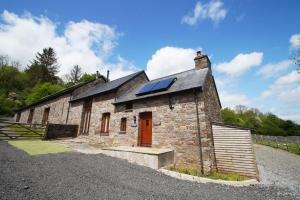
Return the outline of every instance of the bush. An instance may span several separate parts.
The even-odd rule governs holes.
[[[300,126],[294,122],[290,120],[284,120],[275,115],[271,113],[262,114],[258,109],[248,109],[244,106],[238,106],[235,111],[229,108],[225,108],[221,110],[221,116],[224,123],[229,125],[233,124],[234,125],[246,126],[256,128],[251,133],[264,135],[287,136],[300,136]]]
[[[41,84],[37,84],[32,90],[29,96],[27,97],[26,102],[27,105],[31,104],[37,101],[46,96],[50,95],[59,91],[65,88],[61,86],[56,84],[50,83],[43,83]]]

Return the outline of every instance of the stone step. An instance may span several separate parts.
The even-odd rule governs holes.
[[[124,159],[132,163],[148,167],[155,169],[159,169],[160,168],[174,163],[174,150],[170,149],[161,149],[145,147],[125,147],[121,146],[123,147],[115,147],[105,148],[100,152],[106,155],[119,158]]]

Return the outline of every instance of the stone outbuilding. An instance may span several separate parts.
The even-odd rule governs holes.
[[[44,123],[75,124],[79,125],[77,136],[83,138],[88,142],[95,143],[103,147],[127,146],[132,148],[136,146],[173,149],[175,154],[175,163],[179,165],[194,165],[200,167],[205,172],[209,172],[215,165],[215,159],[212,129],[212,122],[221,122],[220,113],[221,106],[213,75],[209,58],[198,51],[195,59],[195,67],[189,70],[150,81],[144,71],[139,72],[108,82],[99,77],[89,82],[77,85],[47,97],[18,111],[15,117],[17,122],[32,123]]]

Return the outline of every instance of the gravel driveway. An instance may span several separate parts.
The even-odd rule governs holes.
[[[277,187],[278,186],[267,186],[259,185],[244,187],[236,187],[213,184],[201,184],[178,180],[167,176],[148,168],[131,164],[123,160],[109,157],[100,154],[94,155],[88,155],[74,152],[58,154],[52,154],[36,156],[29,156],[25,153],[12,147],[5,142],[0,141],[0,199],[131,199],[223,199],[298,199],[290,190]]]
[[[267,146],[259,145],[255,144],[254,146],[257,164],[260,173],[261,183],[268,185],[275,185],[289,188],[300,195],[300,156],[278,149],[272,148]]]

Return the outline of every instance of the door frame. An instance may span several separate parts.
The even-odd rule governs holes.
[[[153,129],[153,115],[151,111],[145,111],[147,112],[143,112],[139,113],[139,117],[138,130],[138,146],[147,147],[151,147],[152,145]],[[143,116],[144,115],[150,115],[151,117],[151,125],[152,123],[151,130],[151,144],[142,144],[142,140],[141,125],[142,120]]]
[[[79,133],[79,135],[89,135],[90,120],[91,116],[92,107],[93,99],[87,99],[89,100],[85,100],[83,103],[81,118]],[[84,129],[87,132],[83,133]],[[87,113],[88,115],[85,114]]]
[[[50,111],[50,107],[48,107],[44,108],[44,110],[42,120],[42,126],[45,126],[47,124],[49,117]]]

